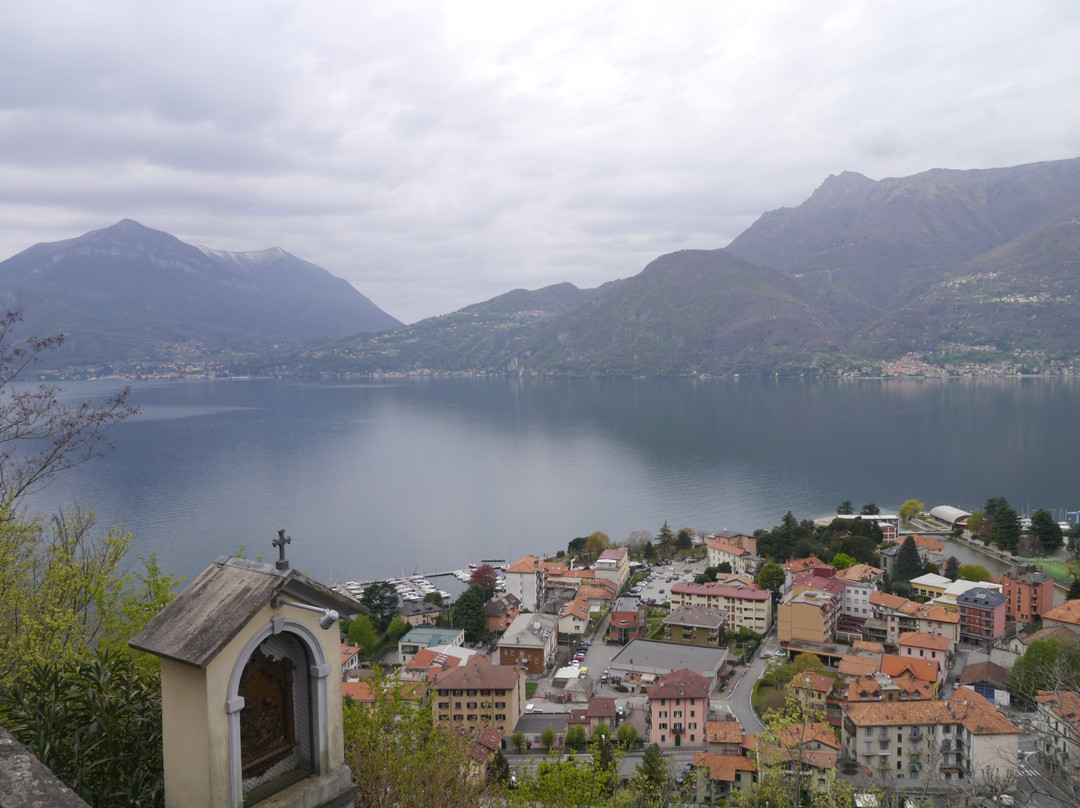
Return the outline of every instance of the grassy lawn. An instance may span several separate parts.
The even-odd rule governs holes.
[[[538,682],[526,682],[525,687],[525,693],[527,698],[531,697],[535,692],[538,686]]]
[[[1070,581],[1071,577],[1065,563],[1053,560],[1037,559],[1024,559],[1025,563],[1030,563],[1036,565],[1053,578],[1064,581]]]
[[[759,714],[763,716],[769,710],[783,707],[785,702],[785,693],[783,689],[778,689],[771,686],[761,684],[757,687],[756,696],[756,702],[755,706]]]

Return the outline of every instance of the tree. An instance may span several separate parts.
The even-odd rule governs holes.
[[[550,752],[555,745],[557,737],[554,729],[550,727],[547,727],[541,732],[540,739],[541,744]]]
[[[511,736],[511,743],[520,755],[524,752],[527,740],[525,733],[521,731],[515,731]]]
[[[477,587],[481,589],[484,595],[484,600],[487,601],[494,595],[498,580],[496,570],[489,564],[480,564],[471,574],[469,583],[470,587]]]
[[[649,782],[657,786],[664,787],[669,783],[670,775],[667,763],[659,746],[654,743],[645,749],[641,762],[636,768],[636,772]]]
[[[444,607],[444,599],[441,593],[437,591],[433,591],[425,593],[423,600],[424,603],[430,603],[440,607]]]
[[[874,503],[865,503],[860,510],[860,515],[880,515],[880,508]]]
[[[923,563],[912,535],[908,535],[904,540],[897,555],[892,578],[895,587],[904,591],[909,591],[909,583],[911,579],[918,577],[922,574]]]
[[[820,658],[815,654],[808,652],[803,652],[796,655],[792,663],[792,674],[795,675],[804,671],[809,670],[815,671],[822,674],[826,669],[824,664]]]
[[[933,562],[927,561],[923,568],[923,574],[929,574],[940,575],[940,569],[937,564]]]
[[[833,556],[830,565],[839,570],[846,569],[859,563],[856,558],[853,557],[844,553],[838,553]]]
[[[1032,515],[1030,532],[1041,544],[1044,551],[1049,554],[1053,554],[1064,545],[1064,535],[1060,526],[1045,509],[1038,509]]]
[[[519,777],[517,787],[508,793],[509,804],[526,808],[590,808],[608,803],[617,782],[617,774],[613,765],[604,762],[605,756],[601,749],[596,749],[591,760],[557,759],[542,760],[533,771]]]
[[[568,554],[574,557],[579,556],[585,552],[587,537],[577,537],[568,543]]]
[[[959,560],[954,556],[950,556],[946,561],[943,573],[943,576],[955,582],[959,575]]]
[[[775,562],[766,562],[760,569],[755,579],[755,583],[763,589],[769,590],[773,592],[774,597],[779,597],[780,591],[785,584],[786,576],[783,567],[779,564]]]
[[[1054,639],[1032,641],[1021,658],[1014,663],[1009,678],[1009,689],[1016,696],[1031,706],[1040,690],[1080,690],[1080,645],[1073,641],[1064,642]]]
[[[611,545],[609,537],[603,532],[597,531],[588,536],[586,540],[586,550],[589,556],[594,559],[598,558],[601,553]]]
[[[965,565],[958,571],[958,579],[973,582],[988,582],[992,581],[992,574],[983,565]]]
[[[468,640],[475,642],[484,639],[487,635],[486,617],[484,609],[485,601],[482,591],[475,587],[471,587],[458,597],[453,610],[453,619],[456,627],[464,629]]]
[[[683,528],[678,531],[676,542],[676,549],[682,551],[692,550],[693,545],[693,538],[694,534],[692,530],[688,528]]]
[[[139,559],[143,568],[125,572],[122,563],[133,542],[131,534],[112,526],[102,534],[97,533],[93,514],[77,509],[71,513],[60,512],[52,517],[19,517],[8,508],[0,508],[0,691],[29,673],[35,663],[89,656],[95,647],[113,648],[123,655],[131,655],[125,642],[173,597],[177,579],[161,573],[154,557]],[[140,657],[140,665],[156,667],[155,663]]]
[[[979,535],[982,531],[984,525],[985,517],[984,512],[976,510],[970,514],[967,520],[967,528],[973,537]]]
[[[669,552],[674,549],[677,537],[673,530],[669,526],[666,519],[656,537],[656,542],[662,551]]]
[[[353,618],[349,625],[347,633],[347,637],[349,641],[365,649],[369,652],[373,650],[377,645],[377,641],[374,628],[369,617],[363,614],[359,614]]]
[[[836,513],[840,515],[848,515],[853,514],[853,506],[851,500],[844,500],[838,507],[837,505]]]
[[[392,585],[384,581],[380,581],[367,586],[360,598],[360,602],[369,609],[369,614],[372,625],[383,633],[396,615],[399,603],[399,599],[396,591]]]
[[[1067,549],[1070,555],[1076,560],[1080,560],[1080,521],[1071,526],[1068,532],[1068,538]]]
[[[1015,550],[1021,539],[1021,527],[1019,518],[1015,510],[1004,505],[999,507],[993,517],[990,530],[990,538],[992,542],[1011,551]]]
[[[1004,507],[1008,507],[1007,499],[1003,496],[999,497],[990,497],[984,506],[983,511],[985,518],[991,520],[995,518],[999,509]]]
[[[388,677],[379,669],[370,681],[375,702],[363,705],[347,700],[344,706],[344,729],[345,759],[358,790],[357,804],[372,808],[389,808],[406,805],[422,808],[455,808],[460,805],[494,804],[503,789],[493,780],[483,783],[471,775],[470,755],[471,739],[452,728],[433,725],[430,703],[422,706],[409,699],[403,683]]]
[[[587,733],[583,726],[576,724],[567,729],[564,742],[566,746],[578,752],[587,744]]]
[[[1080,578],[1073,578],[1066,596],[1066,600],[1071,600],[1080,599]]]
[[[643,558],[650,561],[655,559],[657,555],[656,549],[650,540],[645,542],[642,553]]]
[[[156,673],[148,673],[131,657],[108,650],[85,658],[65,658],[35,665],[22,683],[13,687],[0,704],[0,722],[60,779],[91,805],[164,805],[160,682]]]
[[[390,623],[386,631],[386,636],[390,641],[395,643],[408,633],[410,626],[404,618],[397,616]]]
[[[624,723],[618,727],[616,734],[616,741],[625,749],[629,749],[638,739],[638,732],[632,724]]]
[[[898,513],[900,519],[904,521],[910,521],[912,518],[921,514],[925,511],[925,506],[923,502],[915,499],[908,499],[901,506]]]
[[[63,336],[17,339],[15,332],[21,319],[20,313],[8,311],[0,320],[0,506],[15,514],[23,497],[60,472],[77,466],[112,449],[106,437],[108,428],[136,413],[138,409],[127,405],[130,388],[125,388],[100,405],[88,400],[74,407],[62,404],[59,399],[60,388],[50,385],[21,388],[15,384],[29,368],[41,362],[43,356],[62,346]]]

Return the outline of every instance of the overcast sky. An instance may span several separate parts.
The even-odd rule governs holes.
[[[764,211],[802,203],[828,175],[851,169],[877,180],[936,168],[985,168],[1080,156],[1080,2],[963,1],[623,2],[406,2],[243,0],[156,3],[143,0],[8,0],[0,21],[0,260],[38,242],[64,239],[129,218],[196,244],[237,252],[278,246],[347,279],[384,310],[408,323],[517,289],[568,281],[584,288],[637,273],[655,256],[680,249],[724,247]]]

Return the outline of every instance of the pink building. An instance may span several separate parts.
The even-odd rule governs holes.
[[[705,728],[709,710],[709,697],[710,682],[708,678],[688,669],[679,669],[660,677],[657,683],[647,688],[650,715],[651,741],[661,746],[675,746],[705,744]]]
[[[988,645],[1004,633],[1006,620],[1006,599],[1003,593],[980,587],[975,587],[961,594],[956,599],[957,609],[960,619],[960,634],[963,641],[984,645]]]
[[[948,657],[953,645],[952,641],[949,637],[922,632],[909,632],[901,635],[897,642],[900,656],[918,659],[938,661],[941,671],[948,671]]]

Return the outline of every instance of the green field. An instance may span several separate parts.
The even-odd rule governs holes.
[[[1025,559],[1023,563],[1028,563],[1033,564],[1039,567],[1049,575],[1054,578],[1063,581],[1071,581],[1071,576],[1065,563],[1060,561],[1041,559]]]

